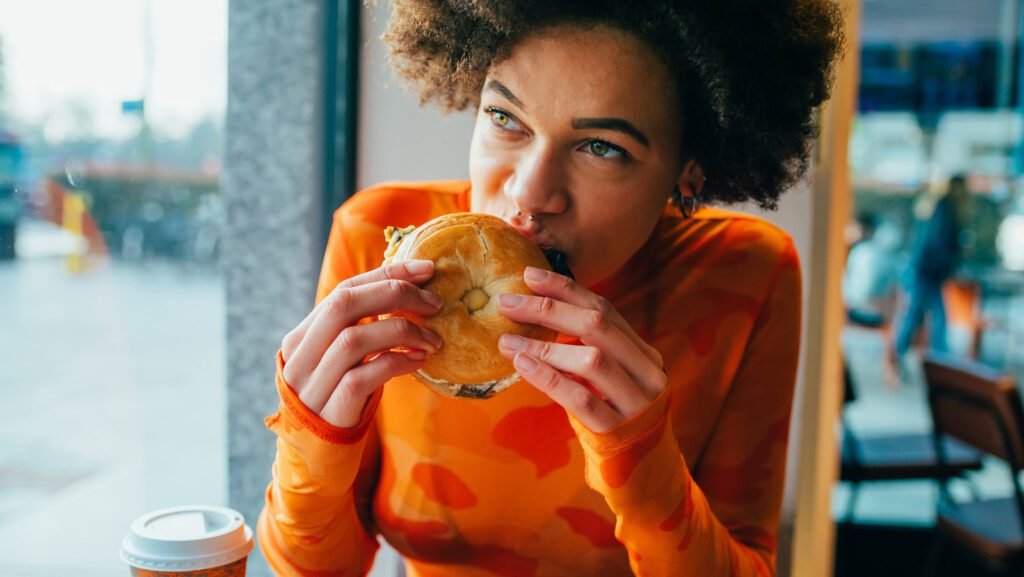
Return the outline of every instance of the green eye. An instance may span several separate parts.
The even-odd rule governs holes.
[[[590,152],[599,157],[603,157],[607,155],[611,150],[610,146],[606,143],[601,141],[592,141],[589,146]]]
[[[499,111],[492,111],[492,122],[497,126],[502,127],[506,127],[510,120],[509,116]]]

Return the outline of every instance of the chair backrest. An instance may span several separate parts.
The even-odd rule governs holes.
[[[1014,380],[991,368],[975,362],[930,354],[923,361],[930,406],[936,433],[948,435],[991,455],[1001,458],[1016,472],[1024,468],[1024,408]]]

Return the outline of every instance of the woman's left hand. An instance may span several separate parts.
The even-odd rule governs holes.
[[[501,294],[498,301],[500,312],[511,320],[545,326],[566,335],[576,336],[583,345],[547,342],[506,334],[500,338],[499,347],[502,354],[512,360],[521,377],[553,399],[594,432],[605,432],[646,408],[668,385],[661,354],[641,339],[609,302],[565,276],[529,266],[524,273],[525,282],[537,296]],[[594,390],[575,380],[572,376],[586,380]]]

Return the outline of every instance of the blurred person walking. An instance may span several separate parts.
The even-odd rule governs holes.
[[[968,197],[966,175],[958,174],[950,178],[946,190],[936,194],[925,192],[915,206],[915,222],[909,267],[906,274],[908,302],[898,326],[898,332],[893,353],[897,363],[901,363],[910,346],[915,335],[922,325],[927,314],[930,329],[928,343],[930,349],[937,352],[948,351],[946,313],[942,292],[943,283],[950,278],[959,263],[961,255],[959,238],[964,222],[964,214]]]

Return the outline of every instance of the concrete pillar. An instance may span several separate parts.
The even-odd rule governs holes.
[[[264,427],[263,418],[277,409],[277,395],[274,387],[275,353],[284,335],[310,311],[319,270],[322,161],[322,118],[323,2],[319,0],[232,0],[229,5],[228,88],[223,186],[226,209],[223,251],[227,304],[229,504],[242,512],[252,526],[262,506],[274,452],[274,436]],[[250,560],[248,576],[259,577],[270,574],[257,549]]]

